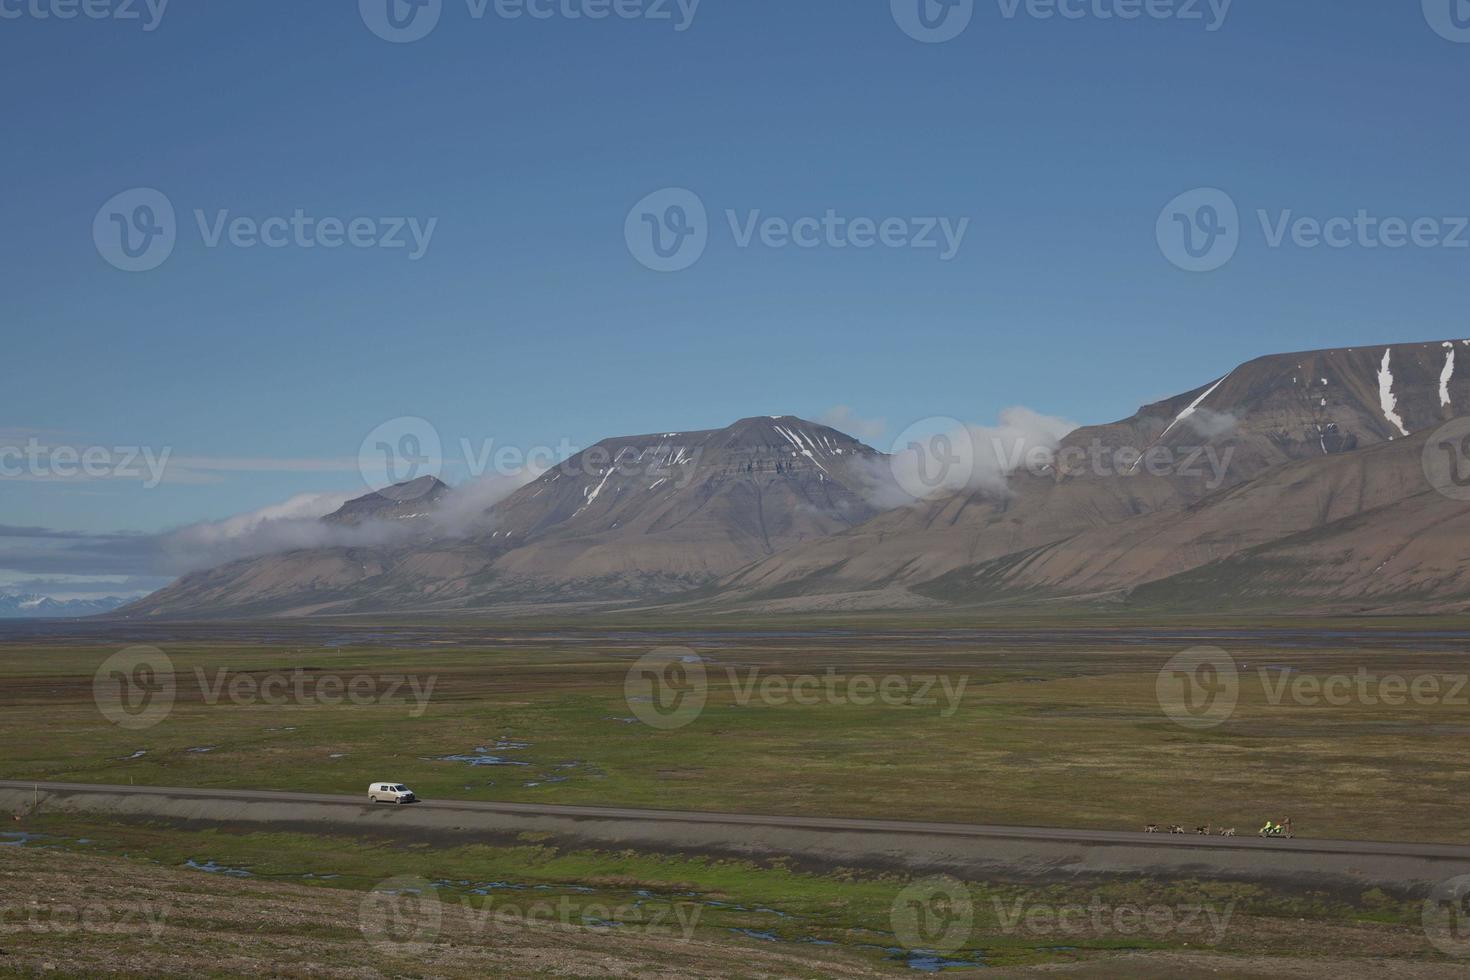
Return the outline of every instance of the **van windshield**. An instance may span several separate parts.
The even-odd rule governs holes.
[[[407,790],[406,786],[401,785],[393,786],[393,790],[399,792],[406,792]]]

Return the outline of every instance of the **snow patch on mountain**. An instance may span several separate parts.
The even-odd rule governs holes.
[[[1380,403],[1385,419],[1395,426],[1404,437],[1410,435],[1402,419],[1396,412],[1397,399],[1392,390],[1394,380],[1391,368],[1392,348],[1386,348],[1378,374]]]
[[[1439,385],[1439,395],[1442,408],[1451,405],[1451,399],[1448,386],[1453,376],[1455,365],[1455,350],[1452,344],[1446,343],[1447,352],[1444,367],[1440,376]]]

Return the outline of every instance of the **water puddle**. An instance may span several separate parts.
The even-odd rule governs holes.
[[[222,866],[211,860],[201,864],[192,858],[185,861],[184,867],[212,874],[220,874],[225,876],[245,878],[254,876],[252,872],[242,868],[234,868]]]
[[[982,967],[984,964],[978,960],[958,960],[948,959],[935,954],[923,951],[911,951],[894,949],[889,951],[892,957],[903,961],[909,969],[929,973],[938,973],[944,970]]]
[[[491,750],[487,747],[481,746],[474,749],[472,754],[451,755],[436,758],[428,761],[460,762],[473,766],[513,766],[528,767],[529,763],[506,759],[497,755],[490,754]]]
[[[569,777],[563,776],[549,776],[537,781],[530,781],[523,784],[525,788],[531,788],[541,786],[545,784],[553,784],[567,781]]]

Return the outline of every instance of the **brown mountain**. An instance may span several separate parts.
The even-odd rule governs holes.
[[[1278,354],[1255,360],[1121,421],[1075,430],[1041,462],[979,487],[902,505],[887,457],[833,429],[789,417],[745,419],[725,429],[607,439],[548,472],[483,514],[475,532],[450,535],[431,514],[454,503],[453,492],[435,484],[397,488],[351,502],[327,520],[359,531],[394,526],[393,545],[312,549],[250,560],[189,576],[127,609],[127,615],[239,615],[489,608],[560,603],[670,603],[712,610],[784,611],[925,606],[1015,606],[1043,602],[1130,604],[1137,608],[1458,609],[1470,594],[1470,574],[1457,557],[1470,506],[1433,490],[1421,460],[1438,427],[1470,408],[1470,340]],[[1026,446],[995,446],[997,457],[1022,460]]]
[[[435,476],[425,476],[414,480],[388,487],[373,493],[348,501],[337,510],[323,518],[325,523],[343,526],[357,526],[374,521],[393,520],[410,520],[428,516],[451,489]]]
[[[449,536],[430,519],[418,539],[406,545],[315,549],[246,560],[184,578],[124,610],[129,615],[253,615],[432,607],[455,608],[498,602],[631,599],[673,594],[701,587],[754,560],[861,523],[879,512],[869,500],[883,488],[888,468],[877,451],[831,428],[788,416],[745,419],[725,429],[612,438],[577,454],[498,504],[472,536]],[[450,500],[452,491],[415,485],[395,488],[349,502],[327,521],[353,525],[412,517]]]
[[[1435,428],[1470,407],[1470,342],[1459,340],[1275,355],[1257,359],[1183,395],[1144,407],[1128,420],[1076,430],[1063,440],[1054,469],[1012,475],[1008,493],[970,491],[890,511],[857,528],[759,562],[730,576],[718,587],[723,600],[780,609],[850,606],[862,595],[875,605],[902,604],[906,596],[965,603],[1121,595],[1138,586],[1217,562],[1275,539],[1321,527],[1360,511],[1394,504],[1428,489],[1414,450],[1373,454],[1372,447],[1404,444],[1408,433]],[[1300,490],[1289,508],[1281,498],[1290,489]]]

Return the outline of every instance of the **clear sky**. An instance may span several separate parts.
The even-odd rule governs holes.
[[[875,445],[927,415],[985,422],[1013,404],[1087,423],[1112,420],[1267,352],[1465,335],[1470,247],[1387,246],[1358,230],[1345,248],[1273,245],[1256,215],[1433,219],[1445,239],[1470,209],[1464,101],[1470,42],[1449,2],[1218,0],[1061,0],[1070,16],[1038,17],[1053,6],[983,0],[947,12],[938,0],[678,0],[526,0],[549,17],[507,17],[494,0],[434,0],[418,11],[403,0],[167,4],[88,0],[95,11],[141,16],[58,19],[68,0],[0,0],[0,77],[8,94],[0,153],[5,391],[0,444],[167,449],[177,462],[157,488],[131,478],[62,479],[44,470],[0,481],[0,524],[74,531],[155,531],[259,508],[300,492],[362,489],[355,461],[367,433],[401,415],[429,419],[447,445],[585,446],[606,435],[716,427],[756,413],[818,417],[846,405]],[[774,247],[771,234],[740,240],[753,217],[822,218],[829,212],[918,234],[932,218],[965,232],[953,249],[905,247],[832,245]],[[303,247],[289,230],[282,248],[210,240],[221,219],[292,217],[371,221],[362,239],[376,241],[403,218],[431,236],[403,247]],[[1197,188],[1220,188],[1239,210],[1234,257],[1211,272],[1186,271],[1160,246],[1159,225],[1208,219],[1188,197],[1182,219],[1160,214],[1173,197]],[[630,216],[642,198],[683,187],[707,210],[704,253],[681,272],[650,270],[624,232],[670,219],[665,196]],[[153,227],[134,189],[155,188],[175,211],[173,250],[151,271],[123,271],[117,229]],[[615,9],[651,16],[570,17]]]

